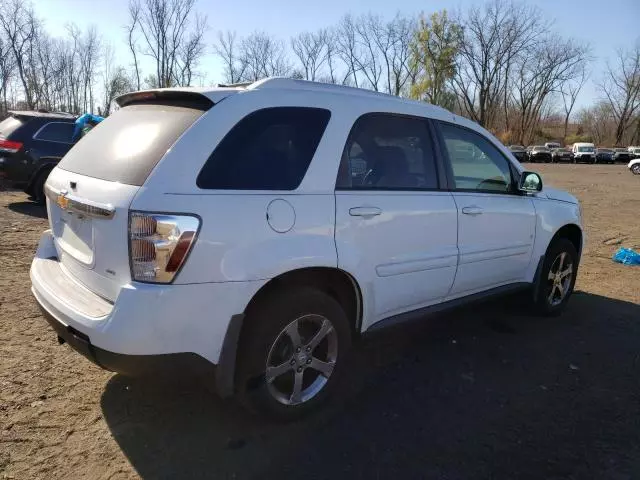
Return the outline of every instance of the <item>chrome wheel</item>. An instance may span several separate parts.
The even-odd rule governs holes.
[[[277,336],[269,351],[265,371],[265,378],[269,392],[275,400],[285,405],[295,405],[303,403],[313,398],[323,389],[333,372],[337,360],[338,350],[338,336],[331,322],[325,316],[310,314],[298,318],[285,327]]]
[[[634,174],[639,175],[640,175],[640,164],[634,164],[631,169]]]
[[[553,307],[559,305],[565,298],[569,292],[573,277],[573,264],[569,255],[565,252],[561,252],[554,260],[550,268],[548,275],[548,281],[549,293],[547,299],[549,304]]]

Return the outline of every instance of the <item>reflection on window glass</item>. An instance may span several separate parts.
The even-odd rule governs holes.
[[[473,190],[504,193],[512,191],[512,180],[508,161],[491,143],[480,135],[466,129],[442,122],[441,127],[454,176],[456,189],[467,190]]]

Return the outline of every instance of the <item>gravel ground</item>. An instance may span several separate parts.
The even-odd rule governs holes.
[[[16,192],[0,192],[0,377],[0,478],[270,478],[450,478],[594,478],[629,479],[640,475],[640,267],[623,267],[609,259],[619,245],[640,248],[640,181],[623,166],[532,165],[549,184],[570,190],[582,200],[588,237],[575,293],[564,316],[546,321],[529,316],[520,296],[463,310],[399,330],[384,333],[357,348],[344,397],[307,421],[285,426],[262,423],[231,403],[213,398],[199,387],[177,379],[133,380],[102,371],[65,346],[58,346],[54,335],[41,316],[31,296],[28,269],[40,233],[47,225],[44,211]]]

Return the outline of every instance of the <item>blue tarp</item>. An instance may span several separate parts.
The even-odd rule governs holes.
[[[624,248],[620,248],[613,256],[613,261],[627,265],[640,265],[640,254],[632,249]]]
[[[99,123],[104,119],[103,117],[87,113],[79,117],[75,122],[75,127],[72,139],[74,142],[79,139],[83,130],[84,129],[89,126],[93,126]]]

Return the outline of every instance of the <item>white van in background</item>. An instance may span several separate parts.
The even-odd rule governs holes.
[[[573,145],[572,152],[574,156],[575,163],[585,162],[588,163],[596,163],[595,149],[595,145],[592,143],[574,143]]]
[[[562,146],[560,143],[554,142],[548,142],[544,144],[546,148],[547,148],[551,150],[559,148],[562,148]]]

